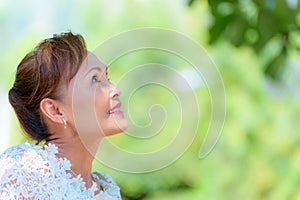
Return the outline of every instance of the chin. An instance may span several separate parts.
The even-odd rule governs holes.
[[[127,120],[123,119],[124,120],[118,121],[119,122],[113,124],[113,126],[112,126],[105,131],[105,136],[109,136],[118,134],[123,132],[127,130],[128,126],[128,124]]]

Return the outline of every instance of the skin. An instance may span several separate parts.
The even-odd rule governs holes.
[[[74,78],[66,85],[61,84],[59,88],[59,93],[62,94],[60,100],[54,100],[47,97],[41,101],[40,106],[43,116],[45,122],[51,135],[46,143],[50,143],[55,144],[58,148],[58,152],[57,157],[65,157],[70,160],[72,173],[80,174],[85,182],[87,188],[91,187],[93,180],[91,174],[93,160],[100,142],[103,137],[116,134],[125,130],[128,126],[122,111],[120,111],[120,101],[119,99],[121,92],[117,87],[108,80],[106,71],[107,67],[92,53],[88,53],[87,59],[83,63]],[[66,129],[64,126],[63,117],[67,123]]]

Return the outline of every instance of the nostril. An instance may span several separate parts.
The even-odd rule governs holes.
[[[113,98],[119,97],[119,94],[117,93],[116,92],[113,96]]]
[[[116,98],[120,96],[121,92],[119,88],[115,86],[114,90],[113,88],[111,95],[112,93],[112,98]]]

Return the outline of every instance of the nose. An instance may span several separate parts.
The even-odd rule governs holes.
[[[117,98],[121,95],[121,91],[117,86],[113,85],[113,88],[110,94],[110,97],[113,98]]]

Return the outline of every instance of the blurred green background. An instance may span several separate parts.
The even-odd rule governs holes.
[[[204,159],[198,159],[198,152],[210,119],[210,98],[206,87],[201,84],[193,90],[198,97],[201,110],[201,118],[197,135],[183,156],[171,165],[154,172],[142,174],[130,174],[111,169],[98,162],[94,162],[94,169],[103,171],[111,175],[121,187],[123,199],[145,199],[149,200],[160,199],[203,199],[207,200],[224,199],[232,200],[275,199],[300,199],[300,166],[299,107],[300,91],[298,86],[300,82],[300,2],[296,0],[222,0],[218,1],[206,0],[110,0],[40,1],[36,0],[18,1],[1,0],[0,5],[0,122],[0,150],[2,151],[9,146],[26,140],[19,127],[15,116],[7,101],[7,92],[13,82],[17,65],[27,52],[33,49],[38,42],[54,33],[70,30],[83,35],[86,40],[88,49],[93,50],[100,43],[111,36],[130,29],[142,27],[157,27],[171,29],[189,36],[205,49],[217,66],[223,79],[226,92],[227,112],[226,120],[222,134],[214,150]],[[146,152],[158,148],[171,138],[178,124],[178,118],[169,116],[167,124],[159,135],[159,139],[139,141],[122,135],[113,136],[109,139],[122,147],[139,152]],[[158,52],[147,52],[130,56],[114,64],[122,67],[109,68],[110,76],[113,82],[132,67],[149,61],[167,63],[171,66],[180,65],[182,61]],[[137,94],[134,98],[132,117],[137,124],[144,125],[148,123],[147,110],[151,105],[157,103],[165,105],[166,101],[175,102],[171,94],[155,89],[144,92],[155,92],[152,99],[143,98],[143,92]]]

